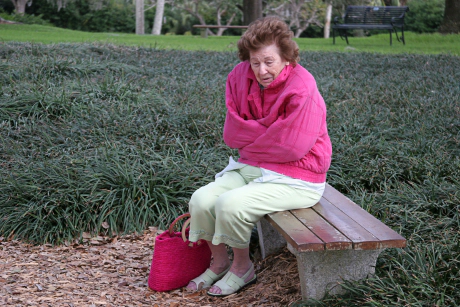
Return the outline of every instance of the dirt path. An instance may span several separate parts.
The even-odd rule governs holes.
[[[54,247],[50,245],[33,246],[16,241],[8,241],[0,237],[0,306],[7,306],[156,306],[161,307],[196,306],[287,306],[301,298],[295,257],[285,250],[281,253],[256,263],[257,283],[241,292],[224,298],[213,298],[206,295],[205,291],[190,294],[182,289],[164,293],[156,292],[149,289],[147,285],[148,274],[153,252],[154,241],[157,230],[152,228],[142,234],[110,238],[88,238],[85,244]]]

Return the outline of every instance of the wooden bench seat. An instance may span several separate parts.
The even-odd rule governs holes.
[[[406,246],[406,239],[343,195],[331,186],[326,183],[326,189],[319,203],[310,208],[271,213],[259,222],[258,228],[262,257],[278,251],[287,244],[289,250],[296,256],[298,265],[303,298],[321,299],[328,290],[331,294],[343,293],[340,284],[343,280],[359,280],[375,273],[375,266],[378,255],[386,248],[402,248]]]
[[[405,13],[409,10],[407,6],[348,6],[341,21],[338,16],[334,18],[334,23],[332,27],[333,33],[333,44],[335,44],[336,31],[341,37],[346,39],[347,44],[349,44],[348,37],[348,30],[358,29],[369,30],[388,30],[390,35],[390,45],[392,45],[392,33],[394,32],[398,41],[405,43],[404,34],[404,21]],[[396,29],[400,29],[401,34],[399,37]]]
[[[247,26],[240,26],[222,25],[193,25],[193,28],[197,28],[201,29],[201,37],[206,38],[207,38],[207,29],[215,28],[220,29],[218,28],[233,29],[243,29],[243,31],[249,27]]]

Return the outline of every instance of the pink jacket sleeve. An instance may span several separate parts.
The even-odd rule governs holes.
[[[239,108],[236,102],[240,98],[236,97],[237,90],[232,87],[236,85],[236,82],[231,82],[234,75],[230,74],[226,84],[226,101],[227,111],[224,128],[224,133],[223,137],[225,142],[230,148],[241,149],[253,143],[259,137],[266,132],[267,128],[254,119],[249,119],[250,116],[244,116],[248,114],[248,110],[244,110],[245,106],[240,104]]]
[[[300,160],[312,149],[320,135],[322,122],[324,122],[325,115],[323,111],[314,100],[313,97],[309,97],[300,95],[295,95],[291,97],[286,109],[284,116],[280,117],[273,123],[251,143],[240,149],[240,156],[246,159],[263,162],[271,162],[282,163]]]

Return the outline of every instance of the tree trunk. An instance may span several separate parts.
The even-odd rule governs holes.
[[[329,38],[330,34],[330,29],[332,13],[332,1],[328,1],[327,5],[325,22],[324,31],[324,37],[325,39]]]
[[[302,33],[307,29],[305,28],[300,28],[296,29],[294,37],[297,38],[299,38]]]
[[[187,7],[181,8],[195,17],[199,20],[201,26],[202,25],[206,25],[206,23],[204,17],[196,10],[192,10],[194,9]],[[206,35],[212,36],[216,35],[208,28],[206,28],[205,31],[206,31]]]
[[[16,14],[23,15],[25,14],[25,8],[27,1],[28,0],[12,0],[13,3],[15,8]]]
[[[439,32],[444,34],[455,33],[460,33],[460,0],[446,0],[445,5],[444,19],[439,29]]]
[[[145,34],[144,19],[144,0],[136,0],[136,33],[137,35],[141,35]]]
[[[228,28],[219,28],[217,32],[216,36],[222,36],[223,32]],[[233,13],[230,19],[228,20],[226,25],[231,25],[231,23],[236,15],[236,13]],[[221,25],[221,21],[220,23],[221,18],[220,15],[218,15],[218,25]]]
[[[399,0],[399,5],[402,6],[407,6],[407,0]]]
[[[392,6],[392,0],[383,0],[386,7],[387,6]]]
[[[154,20],[154,24],[152,30],[152,35],[160,35],[161,33],[162,24],[163,18],[164,8],[165,0],[157,0],[156,11]]]
[[[243,0],[243,24],[245,25],[249,25],[249,24],[257,19],[262,17],[262,0]]]

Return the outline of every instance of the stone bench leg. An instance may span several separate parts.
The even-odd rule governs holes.
[[[200,35],[202,38],[206,38],[208,37],[207,32],[207,28],[201,28],[200,31]]]
[[[302,296],[303,300],[314,299],[321,300],[327,292],[334,294],[340,294],[345,292],[340,283],[344,280],[357,281],[375,274],[375,267],[378,256],[385,249],[375,250],[350,250],[328,251],[304,252],[298,252],[288,243],[288,249],[296,256],[297,260]]]
[[[279,251],[283,249],[286,245],[286,241],[282,235],[263,217],[257,224],[258,235],[259,237],[259,243],[262,259],[264,259],[269,255]]]

